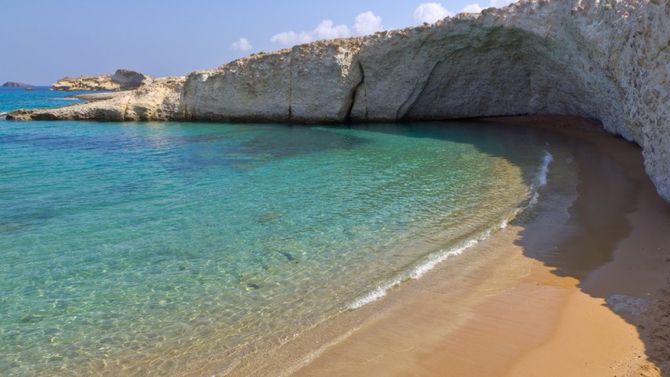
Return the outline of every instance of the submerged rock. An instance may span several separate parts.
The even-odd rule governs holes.
[[[670,94],[670,2],[657,0],[522,0],[502,9],[489,8],[477,15],[464,14],[429,25],[377,33],[371,36],[315,42],[271,53],[255,54],[211,70],[194,72],[185,77],[164,79],[142,86],[133,93],[107,100],[55,109],[13,112],[8,117],[14,119],[164,120],[320,122],[429,120],[531,114],[573,115],[602,121],[604,128],[642,146],[647,171],[663,197],[670,200]]]

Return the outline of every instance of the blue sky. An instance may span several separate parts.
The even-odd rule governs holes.
[[[106,1],[80,0],[1,0],[0,45],[2,49],[0,60],[0,82],[18,81],[36,84],[49,84],[61,77],[113,72],[117,68],[134,69],[154,76],[181,75],[197,69],[211,68],[253,52],[274,50],[297,43],[323,38],[365,34],[376,30],[399,28],[434,20],[466,9],[474,11],[491,6],[503,6],[512,0],[445,0],[436,2],[407,0],[341,0],[337,1],[275,0],[216,1],[212,0],[110,0]]]

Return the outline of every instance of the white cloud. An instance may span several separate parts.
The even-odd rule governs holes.
[[[460,12],[467,13],[479,13],[485,8],[477,3],[473,3],[465,6]],[[519,0],[490,0],[488,6],[489,7],[493,7],[500,8],[515,2]]]
[[[285,32],[276,34],[271,37],[272,42],[284,45],[294,45],[296,44],[307,43],[313,40],[309,33],[304,32],[300,33],[297,33],[293,31]]]
[[[490,6],[493,7],[503,7],[509,5],[509,4],[517,2],[519,0],[490,0]]]
[[[365,35],[372,34],[382,29],[382,18],[376,15],[371,11],[367,11],[357,15],[355,18],[355,22],[353,28],[356,33],[360,35]]]
[[[349,26],[343,24],[335,25],[333,21],[327,19],[322,21],[312,31],[300,31],[302,32],[290,31],[282,32],[274,35],[270,38],[271,42],[287,46],[292,46],[298,44],[308,43],[316,40],[342,38],[351,36],[353,34]],[[358,35],[367,35],[382,30],[382,18],[371,11],[367,11],[357,15],[354,20],[353,31]]]
[[[433,23],[446,17],[453,15],[448,10],[439,3],[433,3],[423,3],[418,6],[414,11],[414,18],[418,21],[424,23]]]
[[[334,25],[333,21],[329,20],[324,20],[317,26],[314,32],[315,39],[329,39],[346,37],[350,36],[351,33],[347,25]]]
[[[477,3],[472,3],[474,4],[469,4],[464,7],[461,11],[461,12],[466,13],[479,13],[484,9]]]
[[[238,51],[250,51],[252,48],[252,46],[248,39],[244,37],[241,37],[240,39],[234,42],[233,42],[231,46],[233,50]]]
[[[272,36],[270,40],[275,43],[290,46],[298,44],[306,43],[321,39],[330,39],[347,37],[351,35],[348,25],[336,25],[330,20],[323,20],[314,30],[306,32],[299,32],[291,31],[279,33]]]

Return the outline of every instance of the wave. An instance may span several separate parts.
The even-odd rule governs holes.
[[[531,190],[532,194],[530,200],[526,206],[521,208],[521,210],[534,206],[538,201],[540,196],[539,189],[547,184],[547,179],[549,171],[549,167],[553,160],[553,155],[546,150],[544,155],[543,160],[539,168],[534,182],[531,186]]]
[[[460,255],[480,242],[487,239],[498,230],[506,228],[509,222],[515,218],[521,212],[534,206],[539,201],[539,189],[547,184],[550,165],[553,161],[553,155],[546,150],[536,175],[530,187],[531,194],[529,200],[525,203],[516,208],[498,224],[486,230],[447,249],[438,251],[430,254],[409,270],[379,285],[364,295],[358,298],[348,305],[346,309],[355,310],[384,297],[388,291],[406,281],[419,279],[423,275],[451,257]]]
[[[390,281],[384,283],[378,286],[374,289],[366,294],[353,301],[347,308],[351,310],[357,309],[369,303],[376,301],[381,298],[385,296],[388,291],[392,288],[402,283],[405,279],[400,278],[402,277],[398,277]]]
[[[549,167],[553,160],[553,155],[549,152],[545,150],[545,154],[543,158],[543,161],[540,167],[538,176],[538,188],[547,185],[547,179],[549,171]]]
[[[490,237],[496,229],[501,229],[507,226],[509,220],[507,218],[498,225],[481,233],[476,237],[463,241],[448,249],[429,254],[421,263],[419,263],[409,270],[394,278],[381,284],[366,294],[360,297],[346,307],[350,310],[354,310],[380,299],[386,295],[389,290],[408,280],[416,280],[423,276],[423,275],[451,257],[463,254],[467,250],[484,240]]]

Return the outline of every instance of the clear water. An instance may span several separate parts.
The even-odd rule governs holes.
[[[172,375],[198,367],[203,359],[216,358],[234,366],[249,354],[279,345],[304,329],[358,305],[361,298],[376,297],[374,289],[422,270],[438,254],[499,224],[528,199],[545,154],[527,131],[459,123],[348,126],[313,126],[168,123],[0,122],[0,376],[109,374]],[[42,107],[69,93],[0,91],[0,112],[20,107]]]
[[[2,113],[21,108],[44,108],[57,107],[80,102],[71,96],[79,94],[86,92],[60,92],[48,90],[48,87],[36,87],[30,91],[19,88],[8,88],[0,87],[0,113]]]

